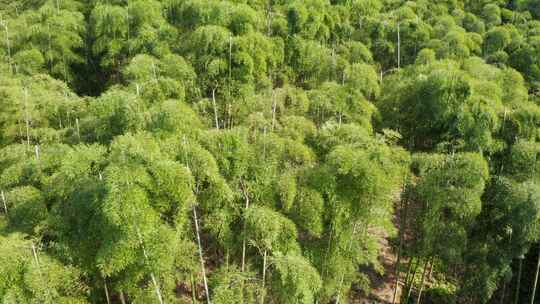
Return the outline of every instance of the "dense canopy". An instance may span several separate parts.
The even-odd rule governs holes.
[[[103,0],[0,0],[0,303],[127,303],[302,304],[357,303],[361,298],[392,303],[535,303],[540,265],[540,69],[540,2],[536,0],[291,0]],[[377,298],[381,279],[386,281],[388,299]]]

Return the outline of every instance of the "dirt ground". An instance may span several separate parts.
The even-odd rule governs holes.
[[[370,296],[357,296],[350,302],[357,304],[388,304],[392,303],[395,283],[395,265],[397,257],[386,236],[380,240],[381,248],[381,252],[379,256],[379,259],[384,268],[384,275],[381,276],[373,271],[367,272],[372,282],[372,288]],[[402,286],[400,281],[395,303],[400,303],[400,298]]]

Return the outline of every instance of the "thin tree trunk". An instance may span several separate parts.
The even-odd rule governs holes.
[[[339,304],[342,286],[344,282],[344,278],[345,274],[343,273],[341,277],[338,291],[336,299],[336,304]],[[357,225],[358,224],[354,223],[351,238],[348,245],[349,251],[350,249],[351,251],[353,238],[354,238],[356,233]]]
[[[224,124],[223,128],[226,129],[231,129],[232,127],[232,107],[230,103],[228,103],[227,106],[227,116],[224,122]]]
[[[8,25],[7,20],[3,22],[4,30],[5,28],[6,39],[6,43],[8,59],[8,66],[10,70],[10,74],[13,71],[11,63],[12,62],[11,57],[11,50],[9,38],[9,36]]]
[[[241,271],[244,272],[245,268],[246,247],[246,235],[245,237],[246,229],[246,223],[244,220],[243,227],[243,235],[242,254]],[[247,194],[245,189],[243,189],[242,188],[245,199],[245,209],[244,213],[248,211],[250,200],[249,202],[249,197]],[[244,188],[244,186],[241,187]]]
[[[229,36],[229,71],[228,75],[229,81],[229,96],[230,94],[230,88],[232,77],[232,36]]]
[[[397,65],[398,69],[400,69],[401,61],[401,45],[400,28],[400,22],[397,22]]]
[[[421,262],[420,258],[415,265],[411,278],[411,280],[408,285],[408,289],[407,296],[405,302],[406,303],[408,303],[408,301],[411,295],[414,284],[415,279],[418,268]]]
[[[35,151],[36,161],[38,161],[39,163],[40,157],[40,152],[39,145],[35,145]]]
[[[127,30],[127,34],[128,52],[128,56],[131,56],[131,52],[130,37],[130,17],[129,13],[130,7],[130,1],[128,0],[127,3],[126,14]]]
[[[49,71],[52,72],[53,57],[52,56],[52,39],[51,34],[50,25],[51,24],[47,23],[48,40],[49,58]]]
[[[503,304],[505,299],[506,289],[507,283],[505,282],[507,281],[503,282],[502,294],[499,302],[501,304]]]
[[[395,283],[392,301],[392,304],[396,304],[395,303],[397,296],[399,284],[399,280],[400,270],[399,272],[400,262],[401,257],[400,254],[401,248],[399,248],[398,251],[396,263],[395,276]]]
[[[17,120],[17,123],[18,135],[21,140],[21,143],[23,146],[25,142],[23,132],[21,126],[21,121],[19,117]]]
[[[210,304],[211,302],[210,297],[207,280],[206,274],[205,265],[201,244],[199,227],[197,214],[196,210],[196,206],[193,206],[193,213],[196,231],[197,242],[201,267],[201,270],[203,274],[203,280],[207,301],[207,303]]]
[[[518,271],[517,286],[515,291],[514,300],[514,304],[518,304],[520,287],[521,283],[522,267],[523,258],[519,258],[519,266]]]
[[[411,257],[408,264],[406,276],[404,282],[405,287],[407,285],[408,285],[409,280],[413,269],[414,259],[415,258]]]
[[[192,272],[190,275],[191,282],[192,288],[191,286],[192,292],[192,303],[196,303],[196,293],[195,295],[196,286],[194,278]]]
[[[3,204],[4,210],[7,217],[8,215],[8,211],[6,199],[5,195],[3,190],[2,189],[0,193]]]
[[[110,298],[107,284],[106,279],[105,277],[103,278],[104,282],[104,289],[106,297],[107,304],[110,304]]]
[[[125,296],[123,291],[120,291],[120,300],[122,304],[126,304]]]
[[[35,261],[39,276],[42,282],[42,283],[46,284],[46,283],[43,278],[43,274],[41,270],[40,264],[36,248],[34,242],[32,242],[31,247],[34,260]],[[50,295],[49,288],[46,287],[48,286],[45,286],[46,298],[48,300],[50,299]]]
[[[39,273],[40,272],[40,268],[39,261],[37,254],[37,252],[34,244],[32,241],[31,249],[32,247],[32,252],[34,260],[38,268]]]
[[[153,285],[154,285],[156,294],[160,303],[160,304],[164,304],[164,301],[161,293],[160,288],[156,279],[153,272],[150,273],[150,274]],[[140,232],[138,228],[137,229],[137,233],[139,240],[139,242],[143,251],[143,254],[146,261],[148,261],[148,255],[145,248],[141,233]]]
[[[155,289],[158,299],[160,303],[160,304],[164,304],[164,301],[161,293],[160,288],[156,279],[153,273],[151,273],[151,279],[155,287]]]
[[[263,259],[263,264],[262,281],[261,300],[261,304],[264,304],[265,292],[264,290],[265,286],[266,273],[267,255],[267,250],[264,250]]]
[[[538,279],[540,268],[540,245],[539,247],[538,258],[537,265],[536,269],[535,276],[531,298],[531,302],[529,303],[533,304],[534,303],[536,291]]]
[[[81,138],[80,133],[80,131],[79,120],[80,119],[76,118],[76,128],[77,136],[80,143]]]
[[[407,201],[402,200],[400,213],[402,211],[404,212],[402,217],[401,218],[400,228],[399,235],[399,241],[395,270],[395,284],[393,296],[392,300],[392,304],[395,304],[396,299],[399,285],[400,266],[401,258],[401,254],[403,243],[404,233],[405,227],[404,223],[406,223],[407,210],[405,206],[407,205]]]
[[[428,259],[425,264],[424,266],[421,283],[417,298],[416,304],[419,304],[421,300],[422,293],[424,288],[427,271],[429,264],[430,266],[430,261],[433,259]]]
[[[274,131],[275,126],[276,116],[277,102],[275,96],[274,90],[272,90],[272,95],[271,93],[273,103],[272,110],[272,131]]]
[[[23,91],[24,98],[25,114],[26,133],[27,146],[29,149],[30,143],[30,127],[28,109],[28,93],[26,88],[24,88]]]
[[[431,282],[433,278],[433,276],[432,278],[434,267],[433,261],[432,263],[431,261],[430,268],[428,276],[428,278]]]
[[[330,224],[330,232],[327,246],[323,261],[321,263],[321,270],[322,268],[321,275],[321,279],[324,283],[324,278],[327,272],[327,263],[326,263],[331,247],[331,243],[333,236],[334,228],[334,224],[333,220]],[[334,202],[332,207],[333,211],[336,207],[336,205]]]
[[[216,129],[219,129],[219,126],[218,115],[216,103],[215,96],[215,89],[212,89],[212,99],[214,114],[215,121],[215,125]]]
[[[326,261],[330,251],[331,243],[333,235],[333,221],[330,226],[330,233],[329,235],[328,242],[324,258],[321,262],[321,279],[324,283],[324,279],[327,271],[327,265]]]

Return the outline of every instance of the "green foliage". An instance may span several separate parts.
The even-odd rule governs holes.
[[[3,278],[0,284],[0,298],[7,303],[89,303],[86,298],[88,291],[88,287],[80,281],[82,275],[80,271],[73,267],[64,265],[57,260],[49,256],[40,254],[38,250],[34,246],[32,242],[25,240],[24,235],[16,233],[7,237],[3,236],[0,237],[0,259],[2,267],[0,267],[0,274]]]
[[[456,262],[460,260],[467,243],[467,233],[476,218],[480,213],[482,205],[481,198],[487,180],[489,176],[487,162],[478,154],[469,154],[443,155],[429,155],[425,154],[415,155],[413,163],[413,171],[417,172],[419,179],[415,186],[414,199],[419,201],[421,208],[418,215],[421,219],[418,238],[421,252],[428,256],[434,255],[450,263]]]
[[[289,220],[277,212],[266,207],[252,206],[245,212],[246,232],[246,236],[255,247],[262,251],[268,251],[285,254],[288,252],[293,252],[298,251],[298,246],[296,242],[296,236],[297,232],[294,223]]]
[[[276,299],[283,303],[302,303],[307,304],[313,302],[317,293],[321,287],[322,282],[315,268],[309,264],[310,263],[301,256],[295,255],[278,255],[272,259],[273,267],[275,267],[275,277]]]
[[[484,303],[513,276],[512,262],[538,241],[538,162],[540,131],[540,6],[533,0],[450,0],[440,1],[354,0],[265,1],[139,0],[84,1],[76,0],[0,0],[0,278],[0,303],[161,303],[213,302],[218,303],[328,303],[354,301],[358,293],[370,294],[372,274],[385,271],[379,257],[383,237],[399,247],[402,261],[432,261],[436,267],[421,301],[441,303]]]
[[[252,303],[256,302],[258,298],[258,294],[261,292],[259,286],[257,286],[257,282],[251,279],[255,274],[242,272],[234,266],[228,268],[226,266],[217,270],[211,282],[211,285],[214,292],[212,301],[216,303],[223,304]]]

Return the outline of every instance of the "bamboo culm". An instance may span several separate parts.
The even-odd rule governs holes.
[[[428,259],[427,259],[425,264],[424,265],[420,288],[418,294],[416,304],[420,304],[422,293],[424,288],[425,282],[427,276],[429,266],[431,263],[432,258]]]
[[[194,204],[193,209],[193,215],[195,224],[197,241],[199,254],[200,262],[201,266],[201,270],[203,274],[203,281],[207,300],[207,304],[211,304],[211,301],[209,292],[207,279],[206,275],[205,264],[203,255],[201,242],[200,237],[200,233],[197,214],[196,207]]]
[[[535,297],[538,280],[539,273],[540,269],[540,245],[539,248],[537,264],[534,281],[533,286],[530,303],[533,304],[534,304]]]

